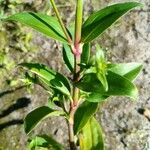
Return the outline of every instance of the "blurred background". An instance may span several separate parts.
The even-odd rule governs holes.
[[[101,124],[105,133],[105,144],[106,150],[150,150],[150,0],[140,0],[144,5],[144,7],[132,11],[120,20],[99,39],[96,41],[105,49],[107,49],[108,59],[113,62],[140,62],[145,66],[136,81],[139,92],[139,97],[137,101],[132,101],[127,98],[120,97],[118,98],[115,97],[110,99],[101,106],[96,116]],[[16,67],[17,64],[23,62],[38,62],[43,63],[60,72],[67,74],[67,71],[61,57],[62,53],[62,47],[59,43],[40,34],[29,28],[17,23],[4,23],[0,22],[0,150],[27,150],[27,144],[28,138],[25,134],[23,127],[23,120],[27,113],[38,106],[44,105],[47,103],[48,95],[43,89],[38,86],[27,86],[20,81],[24,76],[24,72]],[[50,15],[54,15],[53,11],[48,0],[0,0],[0,18],[2,18],[23,11],[31,11],[45,13]],[[52,135],[60,142],[64,144],[67,150],[68,144],[68,137],[66,123],[62,118],[57,119],[51,118],[41,123],[34,131],[31,136],[38,134],[45,134]],[[66,25],[74,21],[75,5],[76,0],[55,0]],[[86,0],[84,3],[84,15],[85,19],[92,12],[110,4],[113,4],[117,2],[125,2],[128,0]]]

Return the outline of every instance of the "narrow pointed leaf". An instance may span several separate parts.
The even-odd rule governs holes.
[[[81,80],[77,85],[81,90],[88,92],[95,93],[99,93],[104,96],[127,96],[131,98],[136,99],[138,94],[138,91],[135,85],[130,81],[126,78],[110,71],[109,70],[107,75],[108,87],[108,91],[106,91],[104,90],[102,85],[98,79],[97,78],[95,74],[89,74],[84,77]]]
[[[99,124],[95,118],[93,117],[91,118],[90,118],[86,125],[85,125],[81,131],[81,133],[79,137],[80,147],[81,150],[104,150],[104,146],[103,133],[101,128]]]
[[[25,117],[24,124],[25,131],[28,135],[43,119],[47,119],[45,118],[52,116],[57,116],[64,115],[64,112],[58,111],[51,109],[50,108],[46,106],[42,106],[42,107],[37,108],[32,111]]]
[[[131,81],[135,79],[141,70],[142,68],[142,64],[138,63],[123,63],[121,64],[108,64],[108,70],[112,71],[113,72],[122,76],[123,76]]]
[[[108,70],[110,70],[115,73],[121,75],[122,75],[126,78],[131,81],[135,79],[141,70],[142,69],[142,65],[138,63],[128,63],[126,64],[109,64],[108,66]],[[100,102],[105,100],[109,97],[107,96],[105,96],[100,93],[102,92],[93,92],[91,93],[87,96],[86,100],[90,102]]]
[[[83,25],[82,30],[82,42],[85,43],[89,42],[96,38],[97,37],[101,34],[114,23],[122,16],[128,12],[130,10],[138,6],[141,6],[141,4],[136,2],[128,2],[126,3],[122,3],[109,6],[101,10],[94,13],[87,19]]]
[[[46,148],[54,150],[64,150],[63,146],[51,137],[46,135],[41,135],[37,136],[31,140],[30,144],[29,145],[29,150],[37,150],[37,148]]]
[[[108,84],[106,76],[107,72],[107,63],[104,52],[100,47],[99,45],[95,45],[97,46],[97,49],[95,57],[95,63],[96,73],[97,77],[102,84],[106,92],[108,89]]]
[[[135,85],[127,79],[124,77],[114,73],[110,71],[109,70],[107,78],[109,86],[109,89],[106,93],[106,95],[112,96],[110,95],[118,96],[116,95],[121,96],[127,96],[131,98],[136,99],[138,94],[138,91]]]
[[[33,73],[34,73],[40,77],[40,79],[51,87],[56,89],[62,92],[62,93],[67,95],[70,96],[70,84],[68,80],[62,75],[61,74],[54,71],[50,69],[46,66],[42,64],[34,63],[24,63],[20,64],[20,65],[28,69]]]
[[[108,89],[108,84],[107,79],[105,74],[101,72],[98,72],[96,73],[97,77],[102,84],[106,92]]]
[[[87,65],[89,61],[90,55],[90,43],[86,43],[85,45],[84,43],[83,50],[81,56],[81,64],[86,64]]]
[[[74,133],[76,134],[82,129],[89,119],[93,116],[96,111],[98,107],[98,103],[91,103],[86,101],[84,102],[83,102],[79,108],[77,110],[75,114],[74,121]]]
[[[67,41],[60,25],[56,18],[48,16],[48,15],[41,14],[37,13],[29,12],[23,12],[21,13],[20,13],[10,16],[4,20],[7,21],[16,21],[28,26],[48,36],[59,41],[64,42],[62,43],[67,43]]]
[[[72,52],[71,51],[71,47],[70,49],[69,45],[65,44],[63,46],[63,59],[66,65],[71,72],[73,72],[74,64],[74,56]]]

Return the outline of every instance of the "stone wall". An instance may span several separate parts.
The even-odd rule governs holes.
[[[126,98],[121,97],[117,98],[115,97],[111,98],[104,104],[102,106],[96,116],[101,123],[105,134],[105,142],[106,150],[150,150],[150,72],[150,0],[140,0],[145,6],[141,9],[134,10],[119,21],[100,38],[96,41],[103,47],[108,49],[109,60],[113,62],[141,62],[144,66],[143,70],[135,82],[139,90],[139,97],[137,101],[132,101]],[[39,87],[35,86],[34,90],[30,93],[23,87],[12,89],[4,86],[0,88],[0,139],[0,150],[27,150],[27,137],[24,132],[22,122],[26,114],[34,108],[46,104],[47,98],[48,98],[46,93]],[[31,55],[34,55],[31,60],[47,64],[58,71],[66,73],[66,70],[62,61],[61,54],[61,46],[59,43],[49,39],[40,34],[33,31],[33,37],[32,44],[37,45],[37,51]],[[47,120],[40,124],[33,134],[44,133],[53,135],[60,142],[64,143],[67,150],[67,129],[65,121],[62,118],[58,119],[53,118],[48,120]],[[125,1],[127,0],[86,0],[84,8],[86,16],[93,11],[113,3]],[[66,3],[57,0],[61,11],[65,19],[66,23],[68,23],[74,20],[74,13],[71,12],[74,10],[75,2],[72,0],[67,0]],[[25,3],[31,3],[41,11],[44,9],[40,7],[43,2],[47,3],[41,0],[37,2],[32,0]]]

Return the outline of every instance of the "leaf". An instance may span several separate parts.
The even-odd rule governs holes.
[[[82,103],[77,110],[74,117],[74,131],[75,135],[80,131],[91,117],[96,111],[98,107],[98,103],[91,103],[86,101]]]
[[[129,63],[125,64],[108,64],[108,70],[109,70],[115,73],[123,76],[129,80],[131,81],[136,78],[140,71],[141,71],[142,67],[143,66],[139,63]],[[100,102],[105,100],[109,97],[107,96],[102,95],[102,93],[100,92],[93,92],[89,94],[86,98],[87,101],[92,102]]]
[[[81,80],[75,84],[77,87],[83,91],[88,92],[100,92],[101,91],[103,93],[104,90],[102,84],[101,83],[97,78],[96,73],[90,73],[85,75],[84,75],[82,79],[81,77]],[[100,90],[102,89],[102,91]]]
[[[90,57],[90,43],[87,43],[83,45],[83,48],[81,56],[81,64],[86,64],[87,65],[89,61]]]
[[[104,90],[102,85],[97,78],[95,74],[88,74],[83,77],[80,81],[80,82],[76,84],[78,88],[79,88],[84,91],[94,93],[99,93],[104,96],[127,96],[131,98],[136,99],[138,94],[138,91],[135,85],[130,81],[126,78],[110,71],[109,70],[107,75],[108,87],[109,85],[108,91],[106,91]]]
[[[72,52],[71,51],[71,47],[70,49],[69,45],[65,44],[63,46],[63,59],[66,65],[71,72],[73,72],[74,64],[74,56]]]
[[[108,91],[105,93],[103,94],[105,95],[112,96],[110,95],[117,96],[127,96],[131,98],[136,99],[138,94],[138,91],[135,85],[127,79],[124,77],[114,73],[110,71],[109,70],[107,78],[109,87]]]
[[[60,144],[51,137],[46,135],[41,135],[37,136],[31,140],[31,141],[29,145],[29,150],[37,150],[37,148],[46,148],[56,150],[64,150],[64,149],[61,144]]]
[[[59,107],[62,107],[62,103],[64,103],[64,95],[59,91],[54,89],[52,93],[51,94],[51,95],[48,100],[48,106],[53,109],[57,108],[56,109]]]
[[[102,84],[106,92],[107,90],[108,92],[108,84],[106,76],[104,73],[98,71],[97,74],[96,72],[97,77]]]
[[[138,63],[124,63],[120,64],[108,64],[107,67],[108,65],[108,70],[109,70],[113,72],[122,76],[123,76],[131,81],[133,81],[137,76],[141,70],[142,68],[142,64]]]
[[[107,72],[107,63],[103,50],[98,46],[100,45],[97,45],[97,49],[95,58],[95,62],[96,74],[98,79],[102,84],[106,92],[108,89],[108,84],[106,76]]]
[[[64,115],[64,112],[58,111],[51,109],[50,108],[46,106],[41,106],[43,107],[39,107],[35,109],[26,115],[28,116],[25,117],[24,124],[24,128],[26,133],[29,134],[42,120],[47,118],[51,116],[57,116]]]
[[[97,102],[95,103],[99,102],[102,102],[106,100],[109,96],[103,95],[99,92],[94,92],[90,93],[86,98],[86,101],[93,102]]]
[[[42,81],[47,84],[51,87],[56,89],[62,92],[62,93],[67,95],[70,96],[70,92],[68,91],[72,90],[70,88],[70,84],[68,80],[62,75],[61,74],[54,71],[50,69],[46,66],[42,64],[34,63],[21,63],[23,64],[19,64],[24,67],[25,67],[31,71],[33,73],[34,73],[39,76]]]
[[[109,86],[109,89],[106,93],[106,95],[111,96],[111,95],[116,96],[127,96],[133,99],[136,99],[138,94],[138,91],[135,85],[127,79],[124,77],[109,71],[109,73],[107,77],[108,82]]]
[[[103,133],[101,128],[99,124],[94,117],[92,117],[83,128],[81,131],[81,133],[79,137],[80,147],[81,150],[104,150],[104,146]]]
[[[83,25],[82,30],[82,37],[81,41],[84,43],[90,42],[91,41],[97,37],[101,34],[114,23],[122,16],[128,12],[130,10],[138,6],[141,6],[141,4],[136,2],[128,2],[126,3],[122,3],[109,6],[98,11],[93,13],[85,22]]]
[[[52,38],[62,42],[64,43],[68,43],[66,39],[62,29],[59,23],[56,18],[46,15],[37,13],[29,12],[24,12],[20,13],[10,16],[3,21],[17,21],[23,24],[33,28],[34,29]]]
[[[142,65],[139,63],[123,63],[121,64],[107,64],[107,70],[111,71],[122,76],[123,76],[129,80],[132,81],[135,79],[141,70],[142,69]],[[92,102],[96,102],[105,100],[105,96],[101,95],[101,93],[95,93],[93,92],[85,99],[91,102],[92,100]],[[91,67],[90,69],[86,70],[86,74],[91,73],[96,73],[95,67]],[[97,74],[97,79],[98,77],[98,72]],[[99,70],[97,71],[101,70],[100,68]],[[103,67],[99,67],[101,68]]]

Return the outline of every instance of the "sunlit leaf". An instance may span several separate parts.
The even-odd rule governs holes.
[[[110,71],[109,70],[107,75],[108,87],[108,91],[106,91],[104,90],[102,85],[98,79],[97,78],[95,74],[88,74],[83,77],[79,82],[79,83],[76,84],[78,88],[79,88],[84,91],[94,93],[99,93],[103,96],[127,96],[131,98],[136,99],[138,94],[138,91],[135,85],[130,81],[126,78]]]
[[[97,102],[95,103],[99,102],[102,102],[106,100],[109,96],[103,95],[99,92],[91,92],[86,98],[87,101],[92,102]]]
[[[37,13],[29,12],[23,12],[21,13],[20,13],[10,16],[4,20],[7,21],[16,21],[33,28],[34,29],[52,38],[60,41],[64,43],[67,43],[67,41],[60,25],[56,18],[46,15]]]
[[[92,116],[96,111],[98,106],[98,103],[91,103],[86,101],[82,103],[77,110],[75,114],[74,121],[74,133],[77,134],[84,126],[87,122]]]
[[[48,106],[53,109],[57,107],[61,107],[61,103],[65,101],[63,101],[64,97],[62,96],[64,96],[61,92],[55,89],[52,90],[54,91],[50,94],[53,95],[49,97],[48,102]]]
[[[128,12],[130,10],[138,6],[141,6],[141,4],[136,2],[128,2],[126,3],[122,3],[109,6],[103,9],[93,13],[85,22],[83,25],[82,30],[82,42],[85,43],[89,42],[96,38],[97,37],[101,34],[114,23],[122,16]]]
[[[106,76],[107,72],[107,63],[104,52],[97,44],[97,49],[95,57],[95,63],[96,73],[97,77],[102,84],[106,92],[108,89],[108,84]]]
[[[34,63],[21,63],[23,64],[19,64],[24,67],[25,67],[31,71],[33,73],[34,73],[39,76],[41,80],[50,86],[50,87],[55,88],[65,94],[69,96],[70,96],[70,84],[68,80],[62,75],[61,74],[50,69],[46,66],[42,64]]]
[[[43,107],[39,107],[35,109],[26,115],[28,116],[25,117],[24,124],[25,131],[28,135],[43,119],[45,119],[51,116],[57,116],[64,115],[64,112],[58,111],[51,109],[50,108],[46,106],[41,106]]]
[[[104,146],[103,133],[101,128],[99,124],[94,117],[90,118],[89,120],[83,128],[82,127],[81,133],[79,137],[80,147],[81,150],[104,150]]]
[[[123,63],[125,64],[109,64],[107,65],[107,69],[110,70],[115,73],[123,76],[129,80],[131,81],[135,79],[141,70],[142,69],[142,65],[139,63],[125,63],[127,64]],[[86,98],[87,101],[92,102],[101,102],[107,99],[109,97],[107,96],[102,95],[102,93],[100,92],[93,92],[89,94]]]
[[[131,81],[135,79],[141,70],[142,68],[142,64],[138,63],[123,63],[121,64],[108,64],[108,70],[112,71],[113,72],[122,76],[123,76]]]
[[[64,150],[63,146],[56,141],[51,137],[46,135],[40,135],[38,136],[37,136],[31,140],[30,144],[29,145],[29,150],[37,150],[37,148],[46,148],[52,150]]]
[[[107,80],[106,75],[101,72],[98,72],[96,73],[97,77],[102,84],[106,92],[108,89],[108,84]]]

